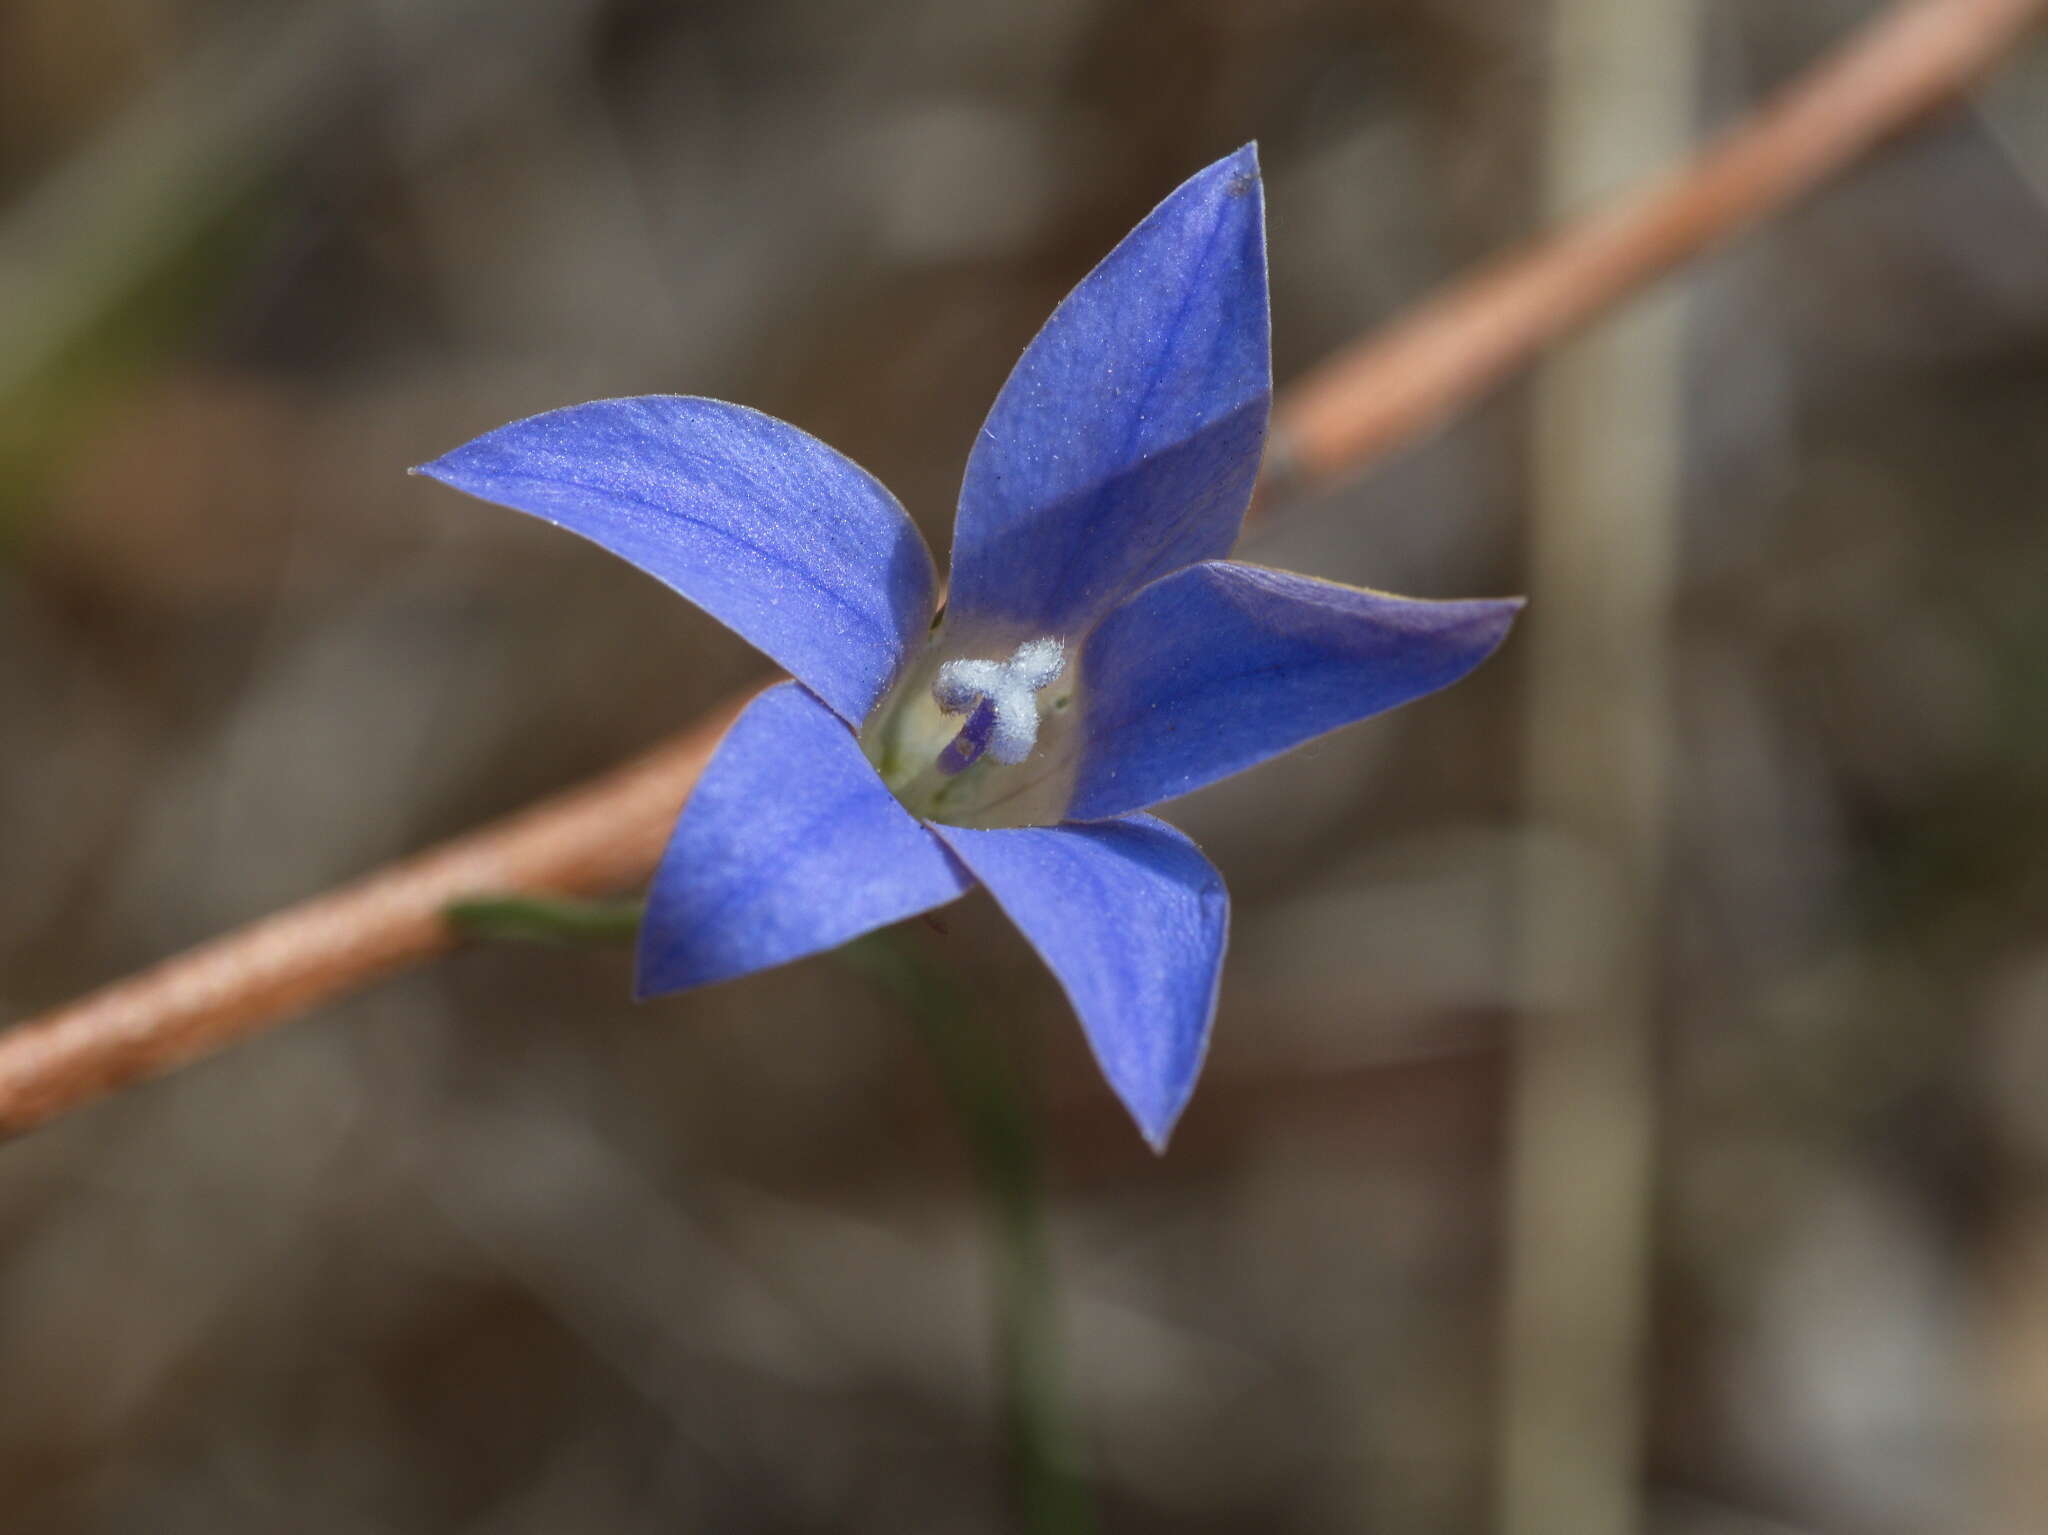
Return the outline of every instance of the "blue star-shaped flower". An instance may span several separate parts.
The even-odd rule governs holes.
[[[1106,1076],[1152,1144],[1161,1147],[1192,1090],[1211,1028],[1229,919],[1223,881],[1190,840],[1142,810],[1459,679],[1501,642],[1517,601],[1418,602],[1230,561],[1267,435],[1270,372],[1262,197],[1250,145],[1185,182],[1060,304],[1000,392],[969,459],[956,522],[949,600],[935,626],[936,568],[914,524],[882,485],[829,447],[782,421],[713,399],[661,396],[597,401],[506,425],[423,467],[424,474],[580,533],[657,577],[752,642],[794,676],[750,703],[717,750],[682,814],[652,886],[638,948],[643,997],[733,977],[827,949],[985,885],[1050,966],[1073,1004]]]

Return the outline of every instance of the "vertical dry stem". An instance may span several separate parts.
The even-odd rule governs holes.
[[[1510,1235],[1499,1527],[1507,1535],[1623,1535],[1641,1527],[1641,1373],[1649,1260],[1653,1094],[1651,1048],[1665,828],[1669,616],[1682,439],[1682,297],[1669,289],[1634,304],[1561,352],[1540,374],[1536,397],[1527,794],[1534,829],[1522,905],[1527,1008],[1521,1023],[1510,1150]],[[1691,0],[1553,0],[1553,64],[1546,138],[1546,197],[1559,218],[1680,156],[1689,137],[1697,17]]]

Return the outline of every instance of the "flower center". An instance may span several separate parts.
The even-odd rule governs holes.
[[[862,733],[864,748],[894,793],[915,815],[956,824],[1028,824],[1056,818],[1063,792],[1049,782],[1059,765],[1048,760],[1044,726],[1053,715],[1065,726],[1072,688],[1042,704],[1040,696],[1067,673],[1066,646],[1056,637],[1028,638],[1003,659],[968,657],[939,661],[946,647],[943,637],[934,635],[934,645],[877,710]]]
[[[931,695],[945,715],[967,714],[968,719],[938,758],[937,769],[950,776],[966,769],[986,751],[998,762],[1012,766],[1026,760],[1037,740],[1039,721],[1037,694],[1060,676],[1065,666],[1064,645],[1056,638],[1039,638],[1020,644],[1006,662],[959,658],[941,664]]]

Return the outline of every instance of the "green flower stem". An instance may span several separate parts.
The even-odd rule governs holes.
[[[840,948],[836,956],[904,1006],[929,1053],[968,1143],[984,1194],[995,1243],[997,1337],[1004,1394],[1004,1426],[1024,1529],[1035,1535],[1085,1535],[1096,1528],[1067,1401],[1034,1123],[1017,1064],[974,1013],[953,977],[912,941],[913,936],[898,928],[870,935]],[[507,896],[455,902],[444,913],[452,928],[472,939],[553,943],[614,942],[632,938],[643,913],[642,902]]]
[[[1070,1535],[1095,1529],[1064,1379],[1033,1112],[1020,1085],[1018,1066],[971,1009],[956,982],[899,929],[873,934],[841,948],[838,955],[904,1005],[932,1059],[965,1135],[983,1186],[996,1244],[996,1307],[1006,1435],[1024,1529],[1044,1535]]]
[[[540,942],[545,943],[614,942],[628,940],[635,936],[645,908],[639,900],[596,901],[567,898],[508,896],[473,899],[452,903],[443,912],[450,926],[463,937],[481,940]]]

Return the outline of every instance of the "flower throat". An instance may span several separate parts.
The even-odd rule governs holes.
[[[868,753],[897,797],[916,814],[943,821],[981,819],[979,811],[1031,787],[1043,773],[1017,779],[1002,770],[1026,764],[1040,744],[1042,716],[1041,695],[1066,673],[1066,651],[1061,639],[1043,636],[1018,644],[1007,659],[957,658],[915,668],[862,733]],[[1051,711],[1064,711],[1071,693],[1050,700]]]

